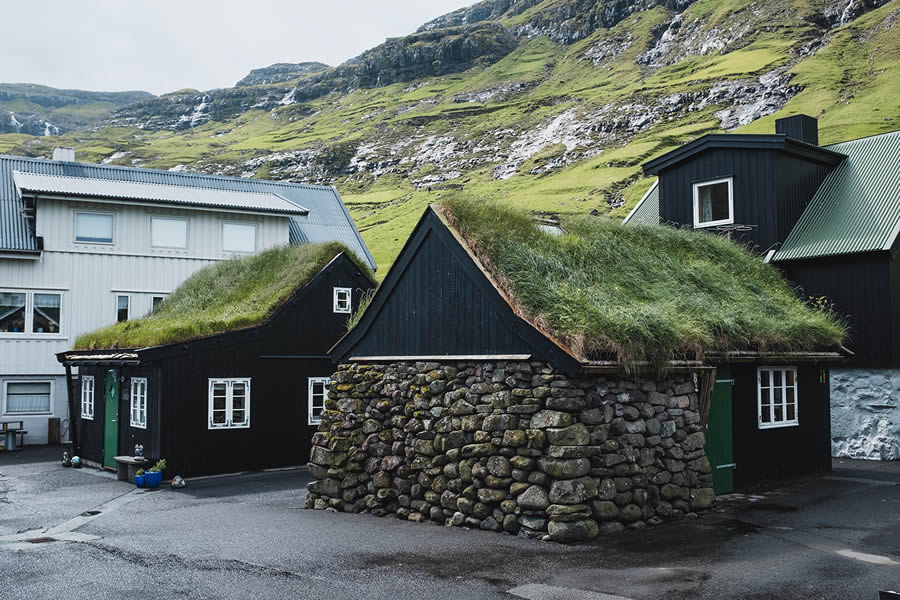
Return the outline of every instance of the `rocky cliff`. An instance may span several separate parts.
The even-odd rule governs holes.
[[[152,97],[149,93],[140,91],[122,92],[96,92],[77,90],[56,89],[34,84],[0,84],[0,133],[14,133],[41,136],[58,135],[65,132],[97,123],[117,108]]]

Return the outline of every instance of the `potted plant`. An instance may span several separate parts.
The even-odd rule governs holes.
[[[143,468],[137,470],[134,478],[134,482],[137,487],[144,487],[145,483],[145,472]]]
[[[144,480],[148,488],[157,488],[160,484],[162,480],[162,473],[166,467],[166,463],[165,459],[160,459],[154,466],[147,470],[144,476]]]

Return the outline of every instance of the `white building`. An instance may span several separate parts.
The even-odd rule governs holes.
[[[112,323],[143,316],[195,271],[213,262],[290,243],[339,240],[375,268],[373,260],[335,188],[329,187],[76,163],[71,149],[56,149],[53,161],[0,155],[0,422],[24,421],[25,444],[44,444],[59,418],[59,438],[67,439],[69,407],[64,371],[54,354],[72,348],[78,335]]]

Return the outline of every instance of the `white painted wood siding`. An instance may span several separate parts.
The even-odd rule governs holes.
[[[116,295],[126,294],[131,298],[131,319],[149,312],[153,296],[168,294],[198,269],[233,255],[222,251],[222,222],[251,222],[257,224],[257,249],[261,250],[289,243],[289,217],[285,215],[255,215],[182,209],[166,209],[124,205],[44,200],[38,202],[37,233],[44,238],[44,252],[39,260],[0,259],[0,290],[57,291],[62,294],[61,334],[26,334],[0,333],[0,377],[11,375],[59,375],[65,371],[55,359],[55,353],[72,348],[77,336],[115,322],[116,318]],[[75,210],[114,212],[114,243],[110,245],[75,243],[74,238]],[[184,250],[152,248],[150,241],[151,215],[188,218],[188,248]]]

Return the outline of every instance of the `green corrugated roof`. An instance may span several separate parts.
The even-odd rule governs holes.
[[[773,259],[779,261],[882,250],[890,250],[900,231],[900,130],[832,145],[827,148],[844,154],[848,157],[828,175]]]
[[[637,224],[659,224],[659,182],[657,180],[625,219],[622,223]]]

